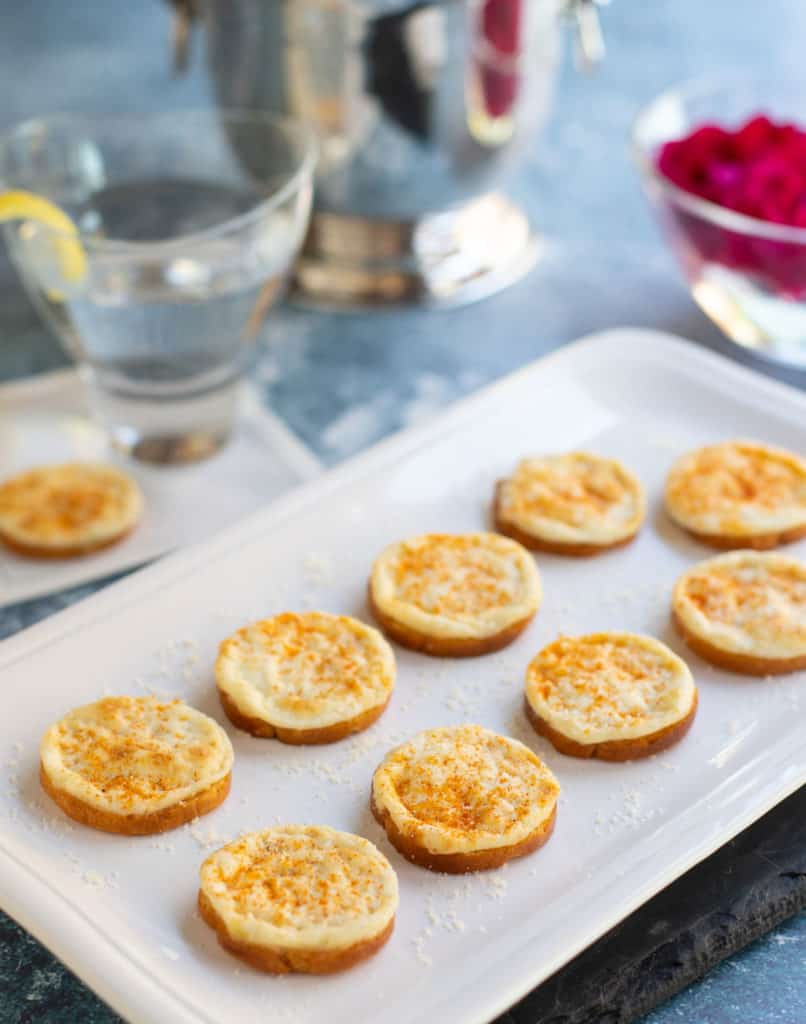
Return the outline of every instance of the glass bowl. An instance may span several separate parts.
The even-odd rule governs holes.
[[[3,226],[9,252],[32,299],[82,370],[94,410],[115,444],[140,459],[156,462],[184,462],[211,455],[228,437],[235,421],[240,379],[249,365],[265,315],[278,300],[308,225],[316,152],[312,132],[303,124],[267,113],[205,110],[123,115],[58,115],[25,122],[0,139],[0,182],[5,189],[27,191],[52,202],[74,221],[85,267],[79,281],[66,282],[58,261],[60,233],[44,222],[20,219]]]
[[[640,112],[633,127],[632,148],[645,191],[677,256],[697,304],[734,341],[770,359],[799,367],[806,366],[806,228],[792,227],[747,216],[680,189],[659,171],[656,157],[665,143],[683,138],[705,123],[735,130],[756,115],[765,114],[775,121],[789,121],[806,128],[803,110],[806,88],[736,75],[696,80],[661,94]]]

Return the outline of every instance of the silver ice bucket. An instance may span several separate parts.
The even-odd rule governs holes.
[[[338,306],[393,303],[458,304],[491,294],[522,276],[533,265],[537,245],[526,216],[502,191],[549,112],[557,67],[561,14],[570,12],[577,19],[583,56],[594,60],[601,43],[592,0],[181,0],[176,0],[178,59],[186,43],[190,15],[195,13],[205,23],[208,61],[218,103],[224,108],[283,110],[308,120],[317,131],[321,147],[311,231],[296,270],[296,289],[311,298]]]

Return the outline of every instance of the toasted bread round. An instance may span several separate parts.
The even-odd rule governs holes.
[[[645,516],[645,499],[643,489],[637,478],[618,461],[583,452],[526,459],[518,464],[513,475],[497,484],[493,510],[495,528],[529,548],[574,556],[591,556],[625,544],[635,537]]]
[[[369,585],[369,602],[373,614],[387,635],[404,646],[435,656],[473,656],[489,653],[509,644],[528,625],[539,607],[542,595],[539,573],[531,556],[519,543],[493,533],[426,534],[387,546],[374,562]]]
[[[734,672],[753,675],[781,674],[806,668],[806,564],[776,553],[748,550],[727,553],[702,562],[687,571],[678,579],[673,592],[673,619],[688,645],[705,660]]]
[[[222,946],[260,970],[278,974],[291,973],[325,974],[344,970],[376,953],[392,933],[398,901],[397,876],[386,858],[372,843],[361,837],[323,826],[286,825],[247,834],[210,855],[201,866],[198,905],[203,918],[216,932]]]
[[[372,776],[371,809],[394,846],[406,859],[432,870],[450,873],[463,873],[495,868],[512,859],[533,852],[547,841],[553,830],[559,786],[548,767],[525,745],[474,724],[426,730],[390,752]]]
[[[671,518],[701,542],[720,549],[750,548],[759,550],[770,549],[806,536],[806,462],[792,452],[751,441],[732,441],[701,448],[686,454],[676,461],[667,478],[665,493],[666,509]]]
[[[214,809],[228,796],[234,752],[225,731],[211,718],[177,700],[164,702],[152,697],[110,697],[73,710],[47,730],[40,744],[40,781],[45,790],[67,815],[83,824],[104,831],[130,835],[151,834],[171,829]]]
[[[537,731],[548,738],[559,752],[576,757],[618,761],[631,760],[658,752],[682,738],[691,726],[697,709],[697,691],[687,665],[657,639],[631,633],[609,632],[576,637],[561,637],[543,649],[528,666],[526,684],[526,703],[528,718]]]
[[[217,686],[224,710],[235,725],[260,737],[273,737],[290,744],[330,743],[368,727],[385,711],[395,682],[394,652],[379,631],[351,617],[312,611],[303,613],[284,613],[242,628],[222,643],[216,664]]]
[[[134,528],[142,512],[142,497],[137,483],[113,466],[87,463],[69,463],[29,470],[0,484],[0,540],[17,553],[38,558],[64,558],[89,554],[118,542]]]

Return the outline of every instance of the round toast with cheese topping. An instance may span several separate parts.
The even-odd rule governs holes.
[[[152,697],[110,697],[73,710],[47,730],[40,744],[40,780],[43,788],[66,814],[82,824],[104,831],[130,835],[151,834],[172,829],[214,809],[226,798],[230,787],[233,750],[225,731],[211,718],[177,700],[164,702]]]
[[[491,869],[536,850],[548,840],[554,827],[559,786],[548,767],[524,744],[474,724],[426,730],[390,752],[376,770],[372,779],[371,810],[395,847],[405,858],[427,869],[449,873],[463,873]]]
[[[680,740],[690,728],[697,710],[698,695],[688,666],[667,647],[655,638],[630,633],[608,632],[575,637],[561,637],[543,649],[528,666],[526,684],[526,713],[533,727],[559,751],[569,756],[625,762],[654,754]]]
[[[142,512],[142,496],[137,484],[125,474],[112,466],[88,463],[68,463],[29,470],[0,484],[0,540],[17,553],[36,558],[65,558],[89,554],[118,542],[136,526]]]
[[[665,491],[665,504],[669,516],[695,538],[710,546],[723,549],[749,548],[763,550],[794,541],[806,535],[806,462],[794,453],[757,442],[738,440],[707,446],[688,453],[677,460],[668,474]]]
[[[398,901],[397,876],[388,861],[374,845],[364,838],[323,826],[286,825],[247,834],[209,856],[201,866],[198,906],[203,919],[215,930],[222,946],[257,969],[277,974],[291,973],[328,974],[348,968],[378,952],[392,933]]]
[[[216,681],[222,705],[233,724],[257,736],[275,738],[290,744],[315,744],[332,742],[367,728],[384,712],[396,681],[394,652],[379,631],[351,617],[313,611],[302,613],[284,613],[243,628],[222,643],[216,664]]]
[[[673,592],[673,620],[690,648],[710,663],[734,672],[753,675],[782,674],[806,668],[806,564],[775,552],[733,551],[702,562],[687,571],[678,579]]]
[[[643,489],[637,478],[618,461],[583,452],[523,459],[512,475],[497,484],[493,510],[495,528],[528,548],[573,556],[590,556],[627,544],[635,537],[645,516],[645,499]]]
[[[432,655],[457,657],[480,655],[495,651],[512,642],[532,620],[542,600],[540,577],[531,555],[519,543],[494,533],[428,534],[393,543],[380,554],[373,565],[369,585],[369,600],[372,613],[385,633],[400,645]]]

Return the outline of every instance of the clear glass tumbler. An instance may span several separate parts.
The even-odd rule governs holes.
[[[265,313],[277,299],[304,236],[310,212],[315,151],[312,133],[303,125],[275,115],[211,110],[128,116],[59,116],[28,121],[0,140],[0,181],[4,187],[37,193],[61,207],[75,222],[86,265],[81,280],[66,282],[57,257],[59,233],[36,221],[18,221],[4,226],[8,249],[34,302],[86,374],[94,410],[117,445],[146,461],[174,462],[206,457],[225,442],[234,424],[238,381],[247,365]]]

